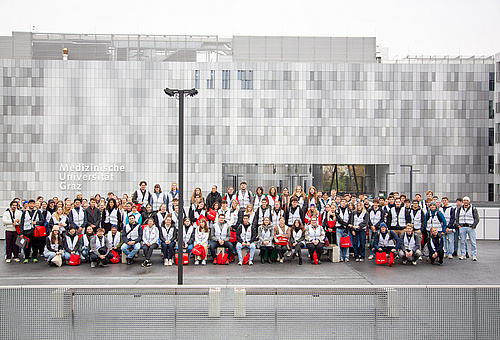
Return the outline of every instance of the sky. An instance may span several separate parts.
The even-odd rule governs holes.
[[[388,48],[390,58],[402,58],[408,55],[492,55],[500,52],[500,39],[497,20],[500,13],[500,0],[382,0],[376,1],[358,0],[332,1],[318,0],[299,1],[295,0],[282,1],[264,0],[243,1],[239,0],[218,0],[206,1],[194,0],[178,1],[80,0],[10,1],[0,0],[0,35],[7,36],[13,31],[30,31],[34,28],[41,33],[80,33],[184,35],[218,35],[223,38],[238,35],[303,36],[376,37],[377,43]]]

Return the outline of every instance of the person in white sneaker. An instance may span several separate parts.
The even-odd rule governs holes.
[[[400,242],[399,255],[402,259],[402,264],[406,264],[409,260],[414,265],[418,264],[416,260],[422,255],[420,249],[420,237],[413,231],[413,227],[411,223],[406,224],[406,232],[402,236]]]
[[[248,264],[251,265],[253,264],[253,259],[256,249],[256,245],[255,243],[257,239],[257,229],[252,226],[249,222],[249,216],[244,214],[243,219],[243,223],[238,226],[236,234],[237,240],[236,249],[238,256],[238,265],[242,265],[243,263],[242,248],[247,248],[249,252],[249,260]]]
[[[17,228],[19,228],[22,212],[18,209],[18,205],[17,201],[13,200],[10,204],[10,208],[5,211],[3,215],[3,221],[5,228],[6,259],[6,263],[10,263],[13,255],[14,261],[19,262],[19,247],[15,243],[18,235]]]
[[[177,230],[172,222],[172,218],[171,214],[167,214],[167,216],[162,225],[160,229],[160,235],[162,254],[163,252],[164,264],[166,266],[172,266],[172,260],[175,252],[175,248],[177,237]]]
[[[201,264],[206,266],[206,260],[208,252],[209,229],[207,222],[204,218],[199,221],[199,225],[198,227],[195,231],[195,237],[194,246],[201,245],[204,247],[205,251],[204,253],[204,257],[200,256],[197,256],[194,264],[199,266],[199,262],[200,258],[202,260]]]
[[[463,199],[463,205],[457,209],[457,224],[459,229],[461,242],[460,247],[461,253],[460,260],[464,260],[466,251],[467,236],[469,237],[471,245],[471,253],[473,261],[477,261],[476,228],[479,222],[479,216],[476,208],[471,205],[469,196],[465,196]]]

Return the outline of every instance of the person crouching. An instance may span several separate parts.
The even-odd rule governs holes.
[[[105,230],[104,228],[98,228],[96,235],[91,238],[90,243],[90,253],[91,267],[94,268],[97,264],[102,267],[106,267],[109,261],[113,256],[110,251],[111,245],[110,241],[104,236]]]
[[[402,235],[400,245],[399,251],[399,255],[402,259],[402,264],[406,264],[409,260],[413,265],[417,265],[417,259],[423,254],[420,250],[420,237],[413,230],[413,226],[410,222],[406,226],[406,232]]]

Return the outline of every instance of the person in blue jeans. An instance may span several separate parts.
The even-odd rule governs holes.
[[[345,198],[341,198],[340,206],[337,210],[336,215],[336,232],[337,244],[340,246],[341,244],[341,237],[349,235],[346,231],[348,229],[351,212],[347,207],[347,202]],[[340,247],[340,260],[342,262],[349,262],[349,248],[344,248]]]
[[[476,208],[470,204],[470,199],[467,195],[463,199],[463,206],[457,209],[457,222],[460,233],[461,242],[460,246],[461,250],[461,255],[459,259],[464,261],[466,252],[467,237],[469,237],[471,244],[471,255],[473,261],[477,261],[476,228],[479,222],[479,216]]]
[[[129,223],[124,226],[122,233],[123,244],[121,247],[122,252],[127,256],[127,264],[130,265],[133,263],[136,253],[140,250],[143,230],[140,224],[136,222],[134,214],[130,214],[128,217]]]
[[[351,214],[349,222],[349,227],[353,236],[354,256],[357,262],[364,262],[365,254],[366,233],[366,229],[368,224],[369,216],[365,209],[363,202],[357,202],[356,210]]]
[[[236,233],[237,240],[236,249],[238,256],[238,265],[242,265],[243,263],[242,248],[248,248],[249,253],[250,252],[248,265],[253,265],[253,259],[256,249],[257,233],[257,229],[252,227],[252,226],[249,222],[249,216],[244,214],[243,218],[243,222],[238,227]],[[282,218],[284,223],[284,217],[280,217]]]

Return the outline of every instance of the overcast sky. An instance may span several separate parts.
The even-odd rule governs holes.
[[[41,0],[12,1],[0,0],[0,35],[11,35],[11,31],[30,31],[33,25],[38,32],[79,33],[113,33],[177,35],[187,34],[228,36],[237,35],[336,36],[376,36],[377,42],[388,48],[390,57],[412,55],[491,55],[500,52],[500,40],[498,20],[500,13],[500,0],[381,0],[377,1],[357,0],[335,1],[312,0],[304,1],[290,0],[286,1],[258,0],[249,1],[231,0],[142,1],[90,0],[77,1],[67,0]]]

